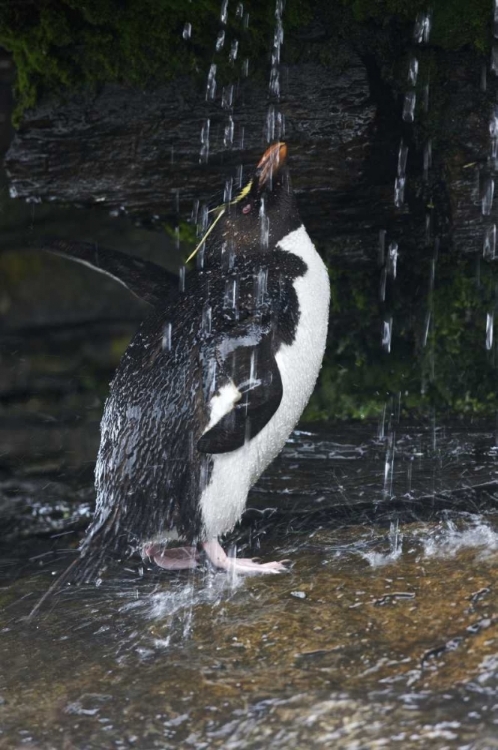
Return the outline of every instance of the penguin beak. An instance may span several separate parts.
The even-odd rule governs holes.
[[[282,167],[285,164],[287,156],[287,145],[283,142],[278,142],[270,146],[263,155],[257,166],[256,175],[259,189],[269,186],[271,187],[273,177]]]

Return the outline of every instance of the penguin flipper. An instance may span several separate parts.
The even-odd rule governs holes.
[[[109,276],[124,286],[136,296],[153,306],[162,305],[170,294],[178,291],[178,277],[156,264],[131,255],[109,248],[105,248],[93,243],[46,237],[36,241],[36,248],[74,260]]]
[[[231,399],[233,404],[228,412],[207,430],[197,442],[197,447],[200,452],[213,454],[231,452],[241,447],[259,433],[271,419],[279,407],[283,394],[283,387],[280,372],[271,345],[271,335],[263,337],[258,345],[240,347],[234,350],[234,365],[231,369],[230,377],[226,376],[223,384],[218,383],[218,393],[222,396],[224,388]],[[233,395],[235,389],[240,395],[235,399]]]

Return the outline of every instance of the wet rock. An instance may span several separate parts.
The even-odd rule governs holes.
[[[252,166],[261,154],[268,103],[266,85],[248,81],[240,84],[234,107],[235,134],[233,151],[223,146],[225,114],[218,101],[208,105],[192,80],[183,78],[149,92],[118,85],[106,85],[99,94],[72,95],[62,105],[48,98],[26,114],[7,155],[11,194],[22,199],[67,202],[87,205],[100,202],[110,210],[124,208],[147,219],[154,215],[174,215],[177,192],[182,215],[189,217],[194,199],[206,200],[222,188],[224,177],[241,162]],[[282,109],[286,119],[286,137],[291,144],[293,178],[304,216],[311,222],[315,233],[324,238],[319,225],[328,223],[344,196],[354,192],[364,167],[364,159],[376,110],[371,100],[366,70],[359,56],[343,44],[337,52],[337,64],[327,66],[312,62],[290,65],[282,73]],[[210,156],[208,165],[199,163],[201,125],[208,117],[210,121]]]

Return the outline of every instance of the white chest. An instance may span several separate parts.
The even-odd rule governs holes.
[[[303,258],[308,269],[304,276],[298,278],[294,284],[298,299],[300,314],[294,342],[290,346],[282,345],[276,357],[283,384],[283,396],[279,408],[271,420],[255,438],[239,449],[230,453],[215,455],[211,479],[201,498],[201,506],[206,538],[214,538],[230,530],[237,523],[245,507],[248,491],[271,461],[277,456],[302,413],[312,393],[321,365],[326,343],[330,294],[328,274],[325,266],[315,249],[305,229],[301,226],[281,241],[279,248]]]

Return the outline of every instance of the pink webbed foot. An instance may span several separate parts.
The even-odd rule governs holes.
[[[168,570],[178,570],[193,569],[197,567],[198,563],[198,553],[196,547],[182,547],[164,548],[158,544],[151,543],[144,546],[143,552],[143,556],[149,558],[155,562],[158,566]]]
[[[213,566],[219,569],[242,575],[275,574],[288,571],[284,563],[288,561],[276,562],[260,563],[251,558],[232,558],[227,555],[217,540],[211,540],[211,541],[203,543],[202,547],[206,555]]]

